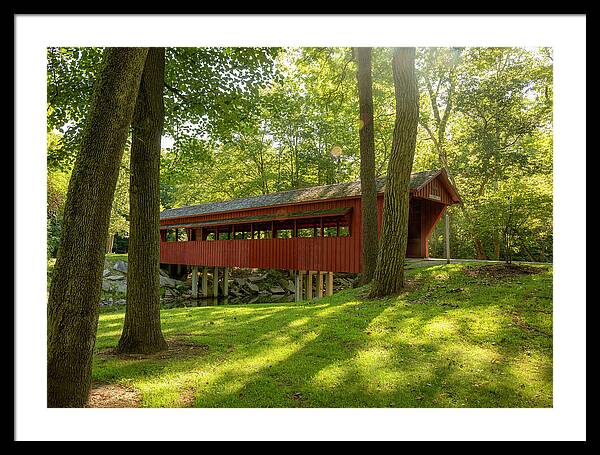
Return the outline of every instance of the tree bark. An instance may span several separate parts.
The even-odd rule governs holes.
[[[370,297],[379,297],[399,292],[404,286],[404,263],[407,245],[409,200],[409,187],[416,142],[419,109],[418,102],[419,96],[415,74],[415,48],[395,48],[393,58],[393,69],[396,103],[396,117],[392,147],[388,164],[379,253],[374,276],[371,284]]]
[[[123,331],[116,350],[122,353],[154,353],[168,348],[160,328],[160,290],[159,286],[160,242],[159,222],[160,204],[159,188],[161,139],[164,120],[164,102],[163,98],[165,53],[164,48],[150,48],[142,76],[132,124],[133,129],[131,155],[130,196],[130,234],[129,238],[127,304]]]
[[[363,270],[361,280],[364,285],[372,280],[376,266],[378,249],[377,201],[377,192],[375,178],[375,152],[373,110],[371,64],[372,48],[357,48],[358,71],[357,73],[360,117],[361,122],[359,131],[360,141],[360,165],[361,195],[362,249]]]
[[[81,147],[70,179],[65,208],[63,229],[48,300],[47,375],[47,407],[82,407],[86,404],[91,383],[91,366],[97,328],[103,266],[112,204],[124,148],[127,139],[143,67],[148,48],[109,48],[104,51],[103,60],[96,83],[82,137]]]

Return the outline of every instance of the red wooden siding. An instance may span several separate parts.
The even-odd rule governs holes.
[[[421,232],[420,242],[420,254],[416,257],[429,257],[428,246],[428,241],[435,226],[445,211],[446,205],[438,203],[433,201],[421,200],[421,207],[420,228]]]
[[[406,257],[428,257],[428,240],[443,211],[445,205],[432,201],[414,197],[411,197],[409,201],[409,220],[407,246]],[[383,193],[378,198],[378,234],[381,235],[381,230],[383,206]]]
[[[421,200],[410,198],[409,207],[409,212],[408,235],[406,257],[427,257],[421,251]]]
[[[412,197],[425,199],[432,200],[445,204],[450,205],[454,203],[451,196],[442,184],[439,179],[433,179],[422,187],[411,194]]]
[[[161,244],[161,263],[207,266],[285,269],[302,270],[317,270],[339,272],[353,272],[357,273],[361,270],[360,255],[355,250],[355,240],[351,237],[299,237],[285,239],[284,238],[255,240],[248,239],[243,240],[196,241],[178,242],[166,242]]]
[[[239,216],[249,217],[262,215],[283,214],[298,210],[307,211],[347,207],[353,208],[350,215],[349,237],[308,237],[260,239],[172,242],[161,242],[161,263],[170,264],[182,264],[203,266],[261,268],[304,270],[314,270],[358,273],[362,267],[360,249],[361,240],[360,217],[360,199],[348,199],[330,200],[279,207],[271,207],[234,212],[218,213],[202,216],[194,216],[176,219],[178,224],[217,220],[224,220]],[[163,226],[173,224],[173,219],[160,220]]]
[[[266,239],[206,240],[196,240],[173,242],[166,242],[166,236],[161,232],[161,264],[182,264],[215,267],[236,267],[274,269],[311,270],[360,273],[362,269],[361,246],[361,197],[349,197],[288,205],[276,206],[165,219],[161,219],[161,226],[180,225],[218,220],[229,220],[235,218],[269,215],[285,215],[292,212],[350,208],[349,236],[343,237],[299,237]],[[428,240],[432,231],[444,212],[446,206],[454,203],[452,196],[437,177],[411,193],[407,253],[407,257],[428,257]],[[381,229],[384,193],[380,193],[377,201],[379,234]]]

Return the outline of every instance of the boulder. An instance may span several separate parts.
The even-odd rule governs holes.
[[[110,275],[111,271],[110,269],[104,269],[103,272],[103,277],[105,277],[109,275]]]
[[[121,261],[123,260],[119,260],[114,264],[113,269],[126,273],[128,269],[128,267],[127,262]]]
[[[166,289],[164,295],[165,298],[173,298],[177,296],[178,296],[178,292],[173,289]]]
[[[122,294],[126,293],[127,289],[127,285],[126,282],[122,281],[118,281],[117,283],[116,281],[115,291]]]
[[[295,287],[294,283],[290,280],[287,280],[285,287],[289,292],[294,293],[295,293]]]
[[[258,293],[259,291],[259,287],[256,285],[250,282],[247,282],[246,284],[247,288],[251,290],[254,293]]]
[[[256,276],[251,276],[246,279],[249,281],[253,282],[258,282],[263,280],[266,279],[267,275],[265,274],[266,275]]]
[[[103,280],[102,285],[102,290],[109,292],[126,293],[127,287],[127,285],[125,281],[111,281]]]
[[[170,278],[161,275],[159,279],[160,281],[160,287],[165,287],[174,288],[183,284],[185,284],[183,282]]]
[[[277,286],[270,288],[270,292],[273,294],[285,294],[285,290],[281,287],[280,286]]]
[[[168,273],[164,270],[163,269],[159,269],[159,272],[161,276],[169,278],[169,277]]]
[[[237,285],[241,287],[242,287],[247,283],[246,279],[242,278],[235,278],[234,280]]]
[[[121,280],[125,279],[125,277],[124,275],[117,274],[113,275],[109,275],[103,278],[106,280],[116,281],[117,280]]]

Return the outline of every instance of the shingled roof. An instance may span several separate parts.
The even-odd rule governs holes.
[[[360,179],[356,181],[320,186],[308,187],[263,195],[234,199],[226,201],[214,202],[164,210],[160,215],[160,219],[166,219],[242,210],[256,208],[291,204],[319,200],[361,196],[361,190]],[[419,188],[439,174],[440,170],[432,170],[411,174],[410,189],[414,190]],[[385,185],[385,177],[376,179],[377,192],[383,192]]]

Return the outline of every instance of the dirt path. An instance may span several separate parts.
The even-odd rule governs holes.
[[[93,386],[90,392],[88,403],[86,407],[91,408],[136,408],[140,406],[141,398],[140,393],[132,389],[116,384],[104,384]]]

